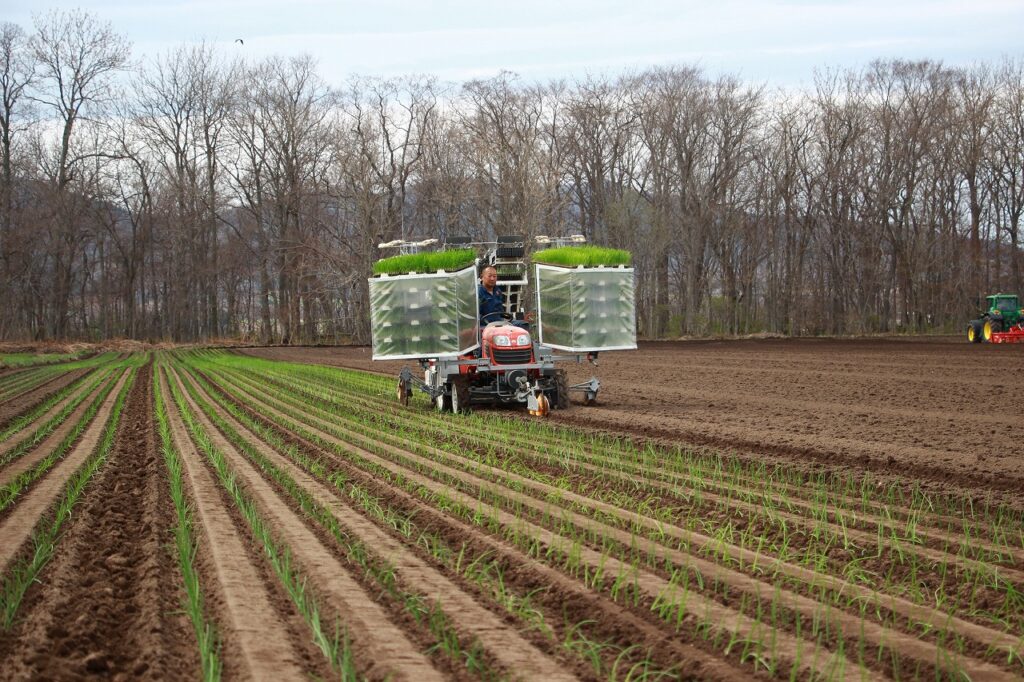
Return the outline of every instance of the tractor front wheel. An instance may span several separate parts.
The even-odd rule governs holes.
[[[989,319],[985,321],[983,331],[985,342],[992,342],[992,335],[1002,331],[1002,322],[998,320]]]
[[[983,326],[981,320],[973,320],[968,324],[967,335],[968,341],[974,343],[980,343],[983,339]]]

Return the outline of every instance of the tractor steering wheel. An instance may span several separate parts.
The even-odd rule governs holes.
[[[493,312],[487,313],[480,318],[481,325],[485,326],[492,323],[502,321],[511,321],[514,319],[513,315],[503,311],[495,311]],[[489,318],[493,318],[497,315],[497,319],[487,319]]]

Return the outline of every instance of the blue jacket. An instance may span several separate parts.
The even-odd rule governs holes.
[[[482,325],[484,316],[493,313],[505,312],[505,302],[503,290],[499,286],[495,286],[492,293],[489,293],[482,283],[478,285],[479,309],[479,316]],[[503,318],[497,315],[492,315],[486,322],[492,322]]]

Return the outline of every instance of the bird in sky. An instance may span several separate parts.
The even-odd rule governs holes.
[[[234,41],[243,45],[244,45],[244,40],[240,38],[238,38]]]

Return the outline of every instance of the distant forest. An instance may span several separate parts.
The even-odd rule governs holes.
[[[583,233],[594,244],[627,249],[635,255],[638,331],[643,338],[768,332],[795,335],[961,331],[979,296],[1000,291],[1024,294],[1021,218],[1024,211],[1024,58],[954,68],[935,61],[876,61],[854,70],[823,70],[800,92],[774,90],[688,66],[667,66],[621,75],[536,84],[509,73],[455,85],[416,75],[392,79],[352,77],[342,89],[331,88],[310,58],[277,57],[254,63],[235,61],[208,45],[190,45],[134,63],[127,40],[96,15],[76,11],[42,14],[31,27],[0,23],[2,174],[0,178],[0,340],[129,338],[184,341],[230,338],[262,343],[367,342],[369,334],[367,280],[380,243],[399,238],[525,236]]]

